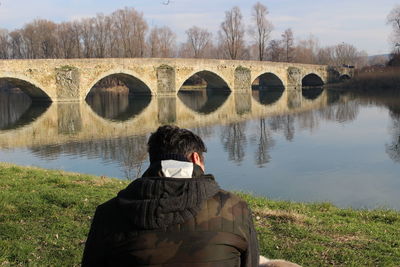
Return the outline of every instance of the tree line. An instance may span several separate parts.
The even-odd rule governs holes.
[[[133,57],[155,57],[168,58],[172,57],[195,58],[234,59],[286,62],[338,65],[351,65],[362,66],[366,64],[367,56],[365,52],[357,50],[353,45],[344,43],[326,47],[320,47],[318,40],[312,36],[304,40],[296,41],[292,29],[288,28],[276,39],[270,38],[274,27],[269,18],[269,12],[266,6],[258,2],[252,8],[250,25],[245,25],[240,7],[234,7],[227,11],[217,33],[213,33],[206,29],[194,25],[186,31],[186,41],[178,44],[176,34],[167,26],[149,26],[142,13],[131,7],[127,7],[115,11],[108,15],[98,14],[94,17],[66,22],[57,23],[44,19],[38,19],[26,24],[22,28],[11,31],[0,29],[0,59],[34,59],[57,58],[110,58]]]

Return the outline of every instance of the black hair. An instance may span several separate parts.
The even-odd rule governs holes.
[[[152,133],[148,141],[148,150],[151,163],[152,162],[165,159],[169,159],[184,160],[189,161],[189,157],[192,152],[197,152],[200,156],[203,161],[203,155],[202,153],[207,151],[206,147],[204,143],[201,138],[189,130],[170,125],[165,125],[159,127],[156,132]]]

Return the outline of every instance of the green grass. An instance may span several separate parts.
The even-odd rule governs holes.
[[[127,185],[127,181],[33,168],[26,168],[8,164],[0,163],[0,266],[74,266],[79,265],[91,218],[97,205],[109,199]],[[261,253],[270,258],[283,258],[307,266],[400,266],[400,213],[388,210],[376,210],[372,211],[362,210],[340,209],[328,203],[314,204],[294,203],[270,200],[240,193],[241,197],[248,201],[253,210],[256,227],[259,234]]]

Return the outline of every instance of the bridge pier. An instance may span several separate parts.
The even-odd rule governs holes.
[[[236,92],[245,93],[251,93],[251,83],[252,85],[251,77],[251,73],[250,69],[240,66],[239,66],[235,69],[234,76],[234,87],[233,89],[236,94]]]
[[[289,67],[287,70],[287,79],[286,90],[301,90],[302,86],[302,79],[301,70],[295,67]]]
[[[175,70],[173,67],[163,64],[165,65],[158,66],[156,75],[157,77],[157,94],[160,95],[176,95],[176,91],[175,74]]]
[[[80,71],[75,67],[66,65],[55,69],[56,73],[55,82],[56,80],[56,99],[52,99],[52,101],[57,102],[81,101],[80,90]]]

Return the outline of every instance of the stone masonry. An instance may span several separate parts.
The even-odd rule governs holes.
[[[324,84],[338,82],[343,74],[352,77],[352,70],[344,68],[321,65],[286,63],[231,60],[197,59],[176,59],[126,58],[108,59],[49,59],[27,60],[0,60],[0,78],[14,83],[34,99],[45,100],[56,102],[84,101],[91,88],[100,80],[110,75],[120,75],[124,77],[131,77],[133,82],[142,88],[146,88],[148,94],[163,96],[174,96],[188,78],[197,73],[209,83],[209,88],[219,88],[228,89],[235,93],[251,92],[251,83],[262,74],[270,73],[276,76],[287,89],[300,90],[302,85],[302,79],[308,75],[313,74],[319,77]]]

